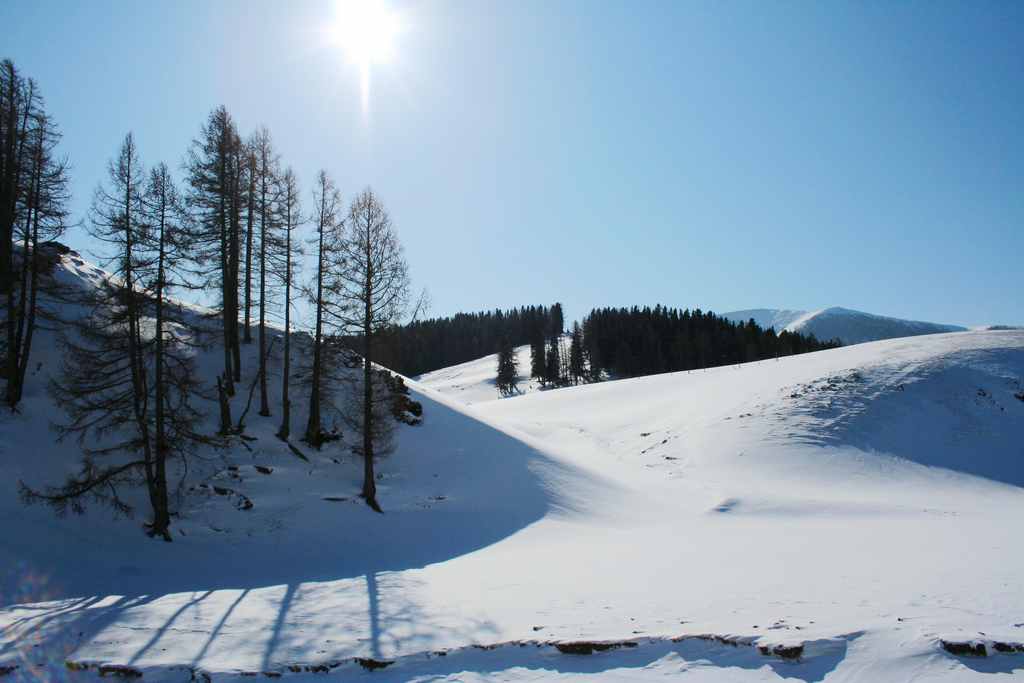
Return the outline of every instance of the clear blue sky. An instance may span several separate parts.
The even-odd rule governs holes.
[[[1024,323],[1022,268],[1024,226],[1024,2],[966,2],[568,2],[393,2],[405,25],[392,63],[374,67],[369,116],[361,112],[358,69],[319,38],[334,16],[330,2],[62,2],[8,0],[0,5],[4,54],[40,83],[50,108],[65,132],[64,149],[73,163],[75,216],[84,217],[89,197],[126,131],[134,130],[145,162],[166,161],[176,168],[208,112],[223,102],[246,132],[265,123],[307,189],[320,166],[334,174],[347,198],[369,183],[383,196],[404,242],[415,282],[431,290],[434,314],[562,300],[571,319],[598,305],[665,304],[726,310],[755,307],[817,308],[838,305],[889,315],[963,324]],[[68,241],[87,247],[84,234]]]

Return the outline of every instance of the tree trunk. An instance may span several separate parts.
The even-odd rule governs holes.
[[[373,274],[370,238],[368,233],[366,241],[366,281],[364,305],[363,338],[364,393],[363,402],[363,435],[364,481],[361,495],[375,512],[382,512],[376,497],[376,489],[373,456],[373,389],[371,355],[372,349],[373,315]]]
[[[291,275],[291,232],[292,228],[291,219],[291,195],[286,198],[287,204],[286,216],[285,269],[285,319],[284,342],[284,354],[282,372],[282,422],[277,435],[284,441],[288,441],[290,434],[290,406],[289,391],[290,369],[290,297]]]
[[[255,199],[255,190],[254,157],[250,156],[249,165],[249,185],[247,197],[246,255],[245,260],[245,293],[244,316],[244,343],[248,344],[252,343],[251,328],[251,301],[252,279],[252,257]]]
[[[164,313],[163,309],[165,277],[165,235],[166,225],[164,200],[161,196],[156,298],[155,327],[155,453],[156,457],[154,479],[153,520],[149,532],[151,536],[159,536],[166,541],[171,542],[168,494],[166,476],[166,458],[168,447],[166,439],[165,416],[165,394],[166,384],[164,360]]]
[[[239,299],[240,241],[241,222],[240,213],[240,164],[233,143],[228,149],[235,161],[231,176],[229,188],[230,193],[229,254],[230,289],[231,300],[230,313],[230,338],[232,357],[233,380],[237,382],[241,380],[240,369]]]
[[[22,268],[30,273],[27,278],[23,277],[23,290],[20,303],[17,345],[13,352],[18,360],[18,371],[13,393],[10,397],[10,406],[13,410],[22,399],[35,325],[39,271],[39,254],[38,250],[39,214],[40,209],[43,156],[42,144],[43,144],[41,131],[34,163],[34,177],[31,188],[32,198],[30,202],[29,215],[33,217],[31,233],[31,248],[26,237]],[[9,394],[13,379],[9,378],[8,382]],[[31,292],[26,302],[25,289]]]
[[[265,153],[261,153],[261,180],[260,229],[261,233],[259,262],[260,274],[259,329],[259,364],[260,404],[259,416],[270,416],[267,382],[266,310],[266,256],[268,211],[267,202],[267,186],[266,167],[267,161]]]
[[[322,446],[321,405],[321,356],[322,334],[323,280],[323,262],[324,226],[323,219],[326,203],[326,190],[321,199],[321,216],[319,228],[318,243],[316,310],[310,404],[305,439],[309,444],[318,449]]]
[[[228,396],[234,395],[232,361],[231,329],[230,325],[231,317],[230,276],[227,211],[225,206],[226,180],[226,151],[222,140],[220,145],[218,169],[220,197],[218,199],[218,220],[220,231],[220,257],[221,279],[222,326],[224,362],[224,390]]]

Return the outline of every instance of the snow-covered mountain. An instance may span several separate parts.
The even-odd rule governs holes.
[[[724,313],[723,317],[736,322],[745,322],[752,319],[763,328],[773,327],[778,333],[784,330],[814,335],[821,340],[839,339],[844,345],[919,335],[963,331],[968,328],[960,326],[892,318],[839,307],[833,307],[810,312],[784,309],[751,309]]]
[[[248,418],[250,441],[202,451],[177,492],[172,544],[146,539],[137,519],[114,519],[106,509],[61,519],[16,500],[16,482],[49,483],[75,468],[74,444],[56,444],[48,423],[60,416],[41,383],[59,353],[43,330],[38,367],[21,413],[0,415],[0,681],[93,681],[99,675],[142,675],[146,681],[244,681],[265,675],[300,683],[324,680],[417,681],[658,680],[761,681],[982,681],[1019,675],[1024,666],[1024,552],[1019,527],[1024,505],[1024,331],[977,331],[889,340],[755,363],[609,382],[466,405],[449,393],[410,380],[412,396],[424,406],[424,424],[398,428],[396,452],[379,460],[381,516],[356,498],[362,465],[343,441],[298,458],[273,436],[280,416]],[[103,273],[65,260],[65,276],[86,281]],[[302,388],[293,391],[296,424],[305,420]],[[252,348],[246,347],[244,386],[253,378]],[[475,379],[450,372],[448,388]],[[216,368],[216,348],[201,367]]]

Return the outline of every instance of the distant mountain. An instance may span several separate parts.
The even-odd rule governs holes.
[[[839,307],[833,307],[812,312],[786,309],[751,309],[725,313],[724,317],[736,322],[753,320],[761,327],[774,327],[777,332],[788,331],[814,335],[823,340],[838,338],[843,344],[853,344],[884,339],[930,334],[965,331],[965,327],[952,325],[892,318]]]

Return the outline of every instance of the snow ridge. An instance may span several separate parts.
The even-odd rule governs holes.
[[[845,345],[903,337],[961,331],[968,329],[961,326],[893,318],[840,307],[832,307],[810,312],[784,309],[749,309],[726,313],[722,316],[734,322],[746,322],[752,318],[762,328],[772,327],[778,332],[784,331],[812,334],[821,340],[838,339]]]

